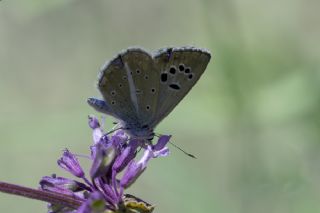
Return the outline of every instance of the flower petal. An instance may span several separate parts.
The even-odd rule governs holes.
[[[40,181],[40,185],[41,189],[49,191],[57,191],[55,192],[62,191],[68,191],[67,194],[69,194],[69,192],[75,192],[85,190],[90,190],[90,188],[84,184],[77,181],[62,177],[57,177],[53,176],[53,177],[48,176],[44,176]]]
[[[105,197],[108,202],[113,206],[118,206],[116,205],[120,202],[121,198],[117,196],[117,195],[111,186],[107,184],[103,184],[102,189],[103,187],[104,194],[105,192],[106,197]]]
[[[91,128],[93,129],[100,128],[100,124],[98,119],[94,116],[93,115],[89,115],[88,118],[88,120],[89,118],[88,123],[90,127]]]
[[[151,148],[155,151],[158,151],[164,148],[169,141],[171,137],[171,135],[163,135],[159,137],[158,142]]]
[[[136,154],[136,151],[139,145],[139,142],[136,140],[131,140],[129,144],[121,153],[116,159],[113,165],[112,169],[118,173],[122,171],[128,164],[131,160],[135,158]]]
[[[104,146],[103,144],[99,143],[94,146],[95,150],[95,153],[92,165],[90,170],[90,174],[91,178],[96,178],[102,176],[103,176],[107,173],[110,168],[111,164],[113,161],[116,155],[116,151],[114,147],[115,146]]]
[[[102,194],[98,191],[91,193],[89,198],[84,202],[76,212],[77,213],[103,213],[106,209],[106,207],[104,199]]]
[[[102,137],[103,135],[103,131],[100,127],[100,124],[98,120],[95,116],[90,116],[88,117],[89,119],[88,123],[90,127],[91,129],[92,127],[93,131],[92,135],[94,143],[94,144],[98,143]]]
[[[120,186],[123,188],[127,188],[134,183],[137,178],[141,175],[146,167],[143,167],[143,165],[139,163],[136,163],[133,159],[129,164],[126,171],[125,172],[123,176],[120,181]]]
[[[112,144],[121,152],[124,146],[127,142],[128,141],[128,137],[126,133],[122,130],[118,130],[114,132],[111,138]]]
[[[165,157],[169,155],[170,153],[169,148],[168,147],[164,147],[164,148],[158,151],[155,151],[153,152],[154,158],[159,157]]]
[[[71,173],[77,177],[81,178],[84,177],[84,173],[75,155],[70,152],[70,151],[66,149],[63,154],[63,155],[57,162],[60,167]]]

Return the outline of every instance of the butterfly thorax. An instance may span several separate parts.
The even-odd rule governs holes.
[[[153,139],[154,135],[153,129],[151,128],[147,125],[141,125],[133,124],[131,125],[127,123],[122,123],[122,125],[121,125],[123,128],[131,137],[136,138],[149,140]]]

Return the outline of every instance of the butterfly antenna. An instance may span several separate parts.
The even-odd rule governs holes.
[[[189,153],[184,150],[172,142],[170,140],[169,143],[179,150],[181,151],[188,156],[192,158],[197,159],[197,157],[192,154]]]
[[[121,127],[117,128],[114,128],[116,129],[110,130],[110,131],[105,134],[108,135],[116,131],[121,129],[125,130],[127,128]]]
[[[192,154],[189,153],[184,150],[175,144],[173,142],[169,141],[170,144],[176,148],[181,151],[188,156],[192,158],[197,159],[197,157]],[[159,138],[161,135],[157,134],[154,135]]]

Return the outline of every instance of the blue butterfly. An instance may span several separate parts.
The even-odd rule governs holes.
[[[151,54],[140,48],[130,48],[122,52],[102,67],[98,79],[98,88],[102,95],[103,99],[89,98],[88,103],[97,111],[110,115],[119,120],[121,126],[131,137],[151,140],[154,135],[154,129],[160,121],[168,115],[190,90],[193,87],[205,70],[210,60],[211,55],[207,50],[190,47],[183,47],[181,48],[166,48],[156,51],[155,54]]]

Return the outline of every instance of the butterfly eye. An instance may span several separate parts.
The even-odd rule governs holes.
[[[146,105],[146,110],[149,111],[150,109],[150,105]]]
[[[183,64],[180,64],[179,67],[178,67],[180,72],[184,71],[185,68]]]
[[[174,75],[176,72],[176,68],[175,67],[171,67],[169,71],[170,73]]]
[[[111,101],[111,104],[114,105],[115,105],[116,102],[115,101]]]
[[[114,96],[116,95],[116,92],[115,91],[111,91],[111,95]]]
[[[122,78],[123,80],[127,80],[127,76],[123,76]]]
[[[146,80],[150,79],[149,78],[148,75],[145,75],[144,78]]]
[[[153,87],[151,90],[151,93],[155,93],[156,91],[155,87],[154,89]]]
[[[119,87],[122,88],[122,84],[120,82]]]
[[[137,74],[140,74],[141,72],[138,68],[136,71]]]
[[[168,80],[168,76],[167,73],[162,73],[161,76],[161,82],[166,82]]]
[[[190,68],[186,68],[185,71],[185,73],[190,73],[191,72]]]

